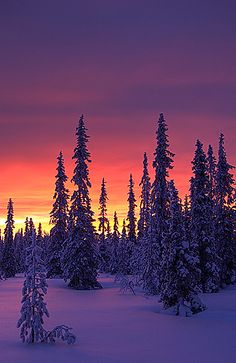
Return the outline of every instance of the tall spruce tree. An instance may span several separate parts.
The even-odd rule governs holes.
[[[219,254],[221,258],[220,269],[220,281],[222,288],[225,284],[229,284],[235,281],[236,259],[236,244],[234,231],[235,229],[235,215],[232,206],[235,196],[235,181],[231,172],[234,167],[228,163],[224,143],[224,135],[221,133],[219,140],[218,160],[216,178],[216,209],[215,232]]]
[[[71,197],[71,207],[69,215],[69,225],[68,238],[65,243],[61,261],[62,261],[64,279],[69,280],[69,286],[76,289],[90,289],[101,288],[101,286],[97,280],[97,261],[98,259],[95,246],[94,229],[92,224],[93,220],[93,213],[91,209],[91,202],[89,194],[89,189],[91,185],[89,177],[89,172],[88,165],[90,162],[90,154],[87,147],[88,138],[84,121],[84,116],[82,115],[79,121],[79,124],[76,131],[77,140],[77,144],[74,150],[73,158],[75,161],[75,165],[74,174],[72,180],[76,188]]]
[[[146,153],[144,153],[143,168],[143,173],[141,181],[139,185],[141,188],[140,209],[138,225],[138,240],[140,240],[145,236],[147,232],[149,227],[150,215],[150,196],[151,186],[149,174],[148,169],[148,162]]]
[[[54,225],[50,232],[48,251],[47,266],[47,277],[51,278],[56,277],[62,277],[63,273],[61,266],[61,255],[64,243],[67,237],[68,219],[68,203],[69,197],[68,190],[65,185],[68,179],[65,171],[64,160],[62,152],[60,152],[57,158],[57,170],[55,186],[55,192],[53,197],[54,201],[52,210],[50,214],[50,223]]]
[[[127,227],[127,246],[126,251],[127,255],[127,259],[129,267],[127,273],[130,273],[129,274],[133,272],[134,264],[133,259],[134,261],[135,251],[137,246],[136,241],[136,218],[135,214],[136,202],[134,191],[134,183],[133,178],[131,173],[130,175],[129,183],[128,200]]]
[[[214,235],[214,226],[212,202],[210,195],[210,186],[207,169],[207,160],[203,148],[203,144],[197,139],[195,154],[192,164],[193,176],[191,179],[191,185],[190,189],[191,193],[191,242],[193,250],[199,258],[199,268],[201,272],[199,281],[198,282],[199,288],[204,292],[214,292],[218,290],[219,286],[219,278],[218,257],[216,253],[216,245]]]
[[[16,261],[14,253],[14,239],[13,235],[14,227],[14,219],[13,202],[10,198],[7,207],[7,215],[6,226],[4,232],[4,244],[2,260],[2,272],[4,276],[4,277],[8,278],[9,277],[14,277],[16,273]]]
[[[177,189],[176,189],[173,181],[170,181],[169,186],[170,212],[170,216],[168,222],[169,227],[166,235],[165,236],[165,243],[163,257],[164,258],[162,267],[164,271],[163,283],[161,287],[160,296],[165,309],[174,308],[175,314],[188,316],[201,311],[205,309],[205,307],[201,302],[197,295],[196,281],[199,271],[196,265],[197,260],[189,244],[185,239],[185,235],[183,219],[182,209]]]
[[[169,149],[169,144],[167,132],[168,130],[164,116],[161,112],[158,122],[158,126],[156,135],[157,139],[157,146],[154,154],[155,158],[153,164],[155,171],[155,177],[152,185],[151,196],[150,226],[149,231],[149,236],[147,240],[143,262],[144,267],[143,280],[145,290],[150,294],[157,294],[162,282],[162,273],[163,271],[161,267],[164,236],[168,228],[169,209],[168,192],[168,185],[167,180],[169,173],[169,169],[172,169],[172,165],[174,154]]]

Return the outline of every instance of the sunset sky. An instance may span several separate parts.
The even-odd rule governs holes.
[[[104,175],[107,182],[109,216],[117,209],[120,222],[127,212],[127,186],[130,172],[132,171],[136,185],[136,197],[141,193],[138,187],[142,171],[143,151],[148,152],[150,171],[155,147],[155,131],[159,112],[164,112],[169,128],[171,150],[176,154],[174,168],[171,173],[182,196],[188,191],[188,182],[191,175],[191,164],[196,138],[200,138],[206,147],[210,142],[216,148],[220,131],[225,134],[228,160],[235,165],[236,145],[235,141],[236,119],[236,1],[148,0],[123,0],[119,1],[105,0],[82,1],[78,0],[6,0],[0,2],[0,183],[0,220],[2,229],[6,216],[6,206],[9,196],[14,199],[16,231],[26,216],[32,216],[37,223],[42,220],[44,228],[48,230],[48,216],[51,209],[55,178],[56,158],[60,150],[64,152],[66,171],[71,180],[73,169],[72,155],[75,144],[75,130],[80,114],[84,113],[90,139],[89,145],[92,161],[90,172],[92,187],[91,194],[94,210],[97,214],[101,180]],[[73,186],[68,184],[69,189],[73,191]]]

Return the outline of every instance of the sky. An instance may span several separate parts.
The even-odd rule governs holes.
[[[159,113],[163,112],[169,127],[170,148],[176,155],[171,178],[174,178],[181,196],[188,192],[191,166],[196,139],[200,139],[205,145],[212,144],[216,153],[219,133],[223,131],[226,141],[226,148],[229,161],[235,165],[236,145],[235,141],[236,117],[235,97],[236,93],[236,24],[235,20],[236,4],[234,0],[219,1],[167,0],[123,0],[119,1],[105,0],[39,0],[2,0],[0,4],[0,115],[0,222],[2,229],[6,218],[6,206],[8,198],[13,198],[15,212],[16,230],[20,227],[26,216],[33,217],[36,224],[41,221],[45,230],[49,229],[49,213],[52,207],[56,169],[56,159],[60,150],[64,152],[66,171],[70,180],[73,173],[72,155],[75,144],[75,131],[79,117],[83,112],[90,137],[89,148],[91,155],[90,175],[92,184],[91,194],[93,209],[97,216],[101,180],[104,176],[107,183],[109,217],[116,209],[121,223],[127,212],[127,190],[129,174],[133,173],[137,202],[140,194],[139,184],[142,172],[143,154],[146,150],[149,160],[150,174],[153,175],[152,164],[155,147],[155,132]],[[72,191],[74,186],[68,182],[68,188]]]

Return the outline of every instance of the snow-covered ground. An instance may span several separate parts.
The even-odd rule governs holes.
[[[160,313],[161,307],[156,298],[147,298],[140,294],[136,296],[129,294],[124,295],[119,292],[119,288],[110,277],[102,277],[100,280],[105,289],[97,291],[77,291],[68,289],[62,280],[49,280],[49,290],[46,298],[50,315],[49,319],[45,318],[45,327],[49,329],[56,325],[64,323],[72,327],[78,339],[73,347],[59,342],[54,345],[31,345],[23,344],[20,340],[16,323],[19,316],[21,293],[23,278],[19,277],[0,282],[0,363],[7,363],[104,363],[236,363],[236,286],[228,288],[216,294],[207,294],[203,296],[203,300],[208,306],[208,310],[196,316],[190,318],[176,317]]]

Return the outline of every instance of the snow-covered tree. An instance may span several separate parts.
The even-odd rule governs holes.
[[[16,327],[20,328],[20,336],[23,341],[27,343],[48,342],[55,342],[55,338],[60,338],[70,344],[75,343],[75,336],[70,331],[71,329],[64,325],[58,326],[51,331],[46,331],[43,326],[44,324],[44,316],[50,317],[44,299],[47,292],[46,272],[44,263],[41,257],[42,252],[42,248],[37,245],[36,235],[34,231],[31,236],[31,243],[27,250],[26,267],[27,265],[26,274],[26,279],[25,279],[22,291],[22,300],[21,315]]]
[[[220,280],[221,286],[235,282],[236,258],[235,224],[235,215],[232,206],[235,196],[235,181],[231,172],[233,168],[228,162],[224,144],[224,137],[221,133],[219,141],[218,160],[216,178],[216,203],[215,234],[220,258],[221,256],[220,271]]]
[[[63,273],[61,266],[61,255],[64,243],[67,237],[68,217],[68,201],[69,197],[68,190],[65,185],[68,179],[65,171],[63,155],[61,151],[57,159],[57,170],[55,186],[55,192],[53,197],[54,201],[53,207],[50,216],[50,223],[54,225],[50,232],[48,251],[47,266],[47,277],[51,278],[54,277],[62,277]]]
[[[7,215],[6,226],[4,232],[4,245],[2,259],[2,272],[4,276],[4,277],[8,278],[9,277],[14,277],[16,273],[16,262],[14,252],[14,240],[13,236],[14,224],[14,219],[13,202],[10,198],[7,207]]]
[[[141,188],[140,206],[140,210],[138,224],[138,237],[139,241],[147,232],[149,227],[150,215],[150,196],[151,186],[149,174],[148,169],[148,162],[146,153],[144,153],[143,168],[143,173],[141,181],[139,185]]]
[[[218,290],[219,286],[219,271],[218,264],[219,260],[216,251],[216,245],[214,235],[214,226],[212,202],[210,195],[210,186],[207,169],[207,160],[203,148],[203,144],[197,139],[196,145],[196,149],[194,158],[192,162],[193,177],[191,179],[191,185],[190,189],[191,193],[191,223],[190,227],[191,231],[191,242],[193,251],[198,255],[199,261],[199,267],[201,271],[199,282],[198,280],[199,287],[204,292],[214,292]]]
[[[158,126],[156,135],[157,137],[157,146],[154,154],[155,158],[153,164],[155,171],[155,176],[151,192],[151,204],[150,219],[149,236],[147,239],[146,252],[144,253],[143,264],[145,270],[143,274],[144,286],[147,292],[151,294],[157,294],[162,280],[162,270],[161,266],[163,245],[163,239],[168,227],[169,210],[168,191],[168,185],[167,180],[169,173],[169,169],[172,169],[172,165],[174,154],[169,149],[169,144],[167,132],[168,130],[164,116],[161,112],[158,122]]]
[[[90,289],[101,288],[101,286],[97,280],[97,265],[98,257],[96,252],[94,234],[94,229],[92,224],[93,220],[93,213],[91,209],[91,202],[89,194],[89,189],[91,185],[89,177],[89,172],[88,165],[90,162],[90,154],[87,147],[88,137],[86,131],[83,114],[79,120],[79,124],[76,131],[77,140],[77,144],[74,150],[74,155],[75,165],[74,174],[72,180],[76,188],[71,197],[71,207],[69,215],[69,224],[68,237],[65,242],[61,260],[62,264],[63,273],[65,280],[69,280],[69,286],[76,289]]]
[[[48,318],[49,316],[48,310],[44,301],[44,296],[47,292],[46,271],[43,262],[41,258],[42,250],[43,249],[36,244],[36,236],[34,232],[31,237],[31,245],[27,248],[26,267],[27,265],[26,278],[23,286],[22,293],[23,296],[22,301],[21,316],[16,327],[21,327],[20,336],[23,342],[32,343],[43,341],[45,336],[45,330],[43,327],[44,322],[43,318],[45,314]]]
[[[117,253],[118,257],[118,261],[117,276],[127,275],[129,271],[129,259],[127,255],[127,245],[128,241],[126,227],[125,219],[124,218],[123,222],[121,235],[119,241],[118,249]]]
[[[191,250],[189,242],[185,240],[185,235],[183,219],[182,209],[178,193],[173,181],[170,181],[169,185],[170,207],[170,216],[168,222],[169,227],[165,239],[165,243],[163,253],[163,262],[162,266],[164,273],[163,282],[161,286],[160,297],[165,309],[172,308],[176,315],[183,315],[187,316],[204,310],[205,306],[201,302],[197,295],[197,288],[196,286],[197,276],[200,272],[197,266],[198,258]]]

